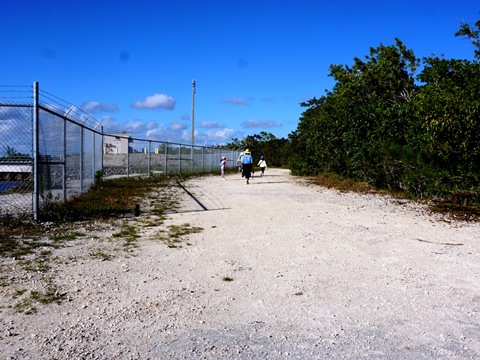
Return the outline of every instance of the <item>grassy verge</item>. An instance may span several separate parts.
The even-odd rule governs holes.
[[[166,212],[176,209],[178,201],[176,193],[178,177],[159,176],[146,178],[119,178],[112,180],[100,180],[87,193],[72,199],[65,203],[48,201],[40,215],[41,222],[35,223],[29,218],[5,217],[0,219],[0,254],[1,262],[0,286],[8,289],[3,293],[10,293],[16,311],[26,314],[34,313],[38,306],[62,301],[65,296],[55,285],[56,263],[66,264],[77,261],[77,257],[85,256],[100,261],[108,261],[119,255],[128,256],[138,248],[142,230],[151,226],[162,226]],[[185,223],[179,227],[172,226],[162,235],[162,239],[171,247],[179,247],[180,237],[189,233],[201,231]],[[85,249],[82,256],[76,253],[73,257],[57,259],[54,250],[67,246],[74,241],[81,241]],[[96,234],[108,230],[111,235],[109,239],[98,238]],[[35,290],[28,285],[35,278]],[[26,282],[22,279],[31,280]]]
[[[322,173],[310,179],[312,183],[324,187],[336,189],[345,192],[352,192],[370,194],[376,194],[388,196],[396,199],[418,201],[419,200],[403,192],[375,188],[367,183],[359,182],[349,179],[343,178],[338,175],[330,173]],[[451,220],[458,220],[465,221],[480,222],[480,208],[457,203],[450,200],[442,199],[432,199],[430,200],[423,200],[427,205],[430,211],[434,213],[440,214]]]

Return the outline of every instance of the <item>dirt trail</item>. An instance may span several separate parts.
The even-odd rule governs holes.
[[[267,169],[265,178],[255,177],[247,186],[239,174],[228,175],[226,180],[211,176],[189,180],[184,186],[192,196],[183,192],[181,209],[169,215],[165,225],[188,225],[204,228],[201,232],[188,235],[179,248],[168,248],[164,243],[153,240],[160,229],[152,226],[145,234],[134,256],[102,261],[85,255],[66,265],[58,264],[57,280],[69,299],[60,305],[45,306],[33,315],[16,314],[11,309],[2,309],[0,345],[8,359],[313,359],[351,358],[414,359],[423,358],[480,359],[480,224],[449,223],[432,217],[420,206],[373,195],[346,194],[309,185],[290,176],[287,170]],[[65,251],[81,253],[80,249],[98,242],[92,240],[92,244],[81,242]]]

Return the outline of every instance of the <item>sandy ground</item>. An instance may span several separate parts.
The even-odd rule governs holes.
[[[80,240],[58,253],[59,259],[69,257],[70,261],[55,263],[55,282],[67,298],[61,303],[41,306],[31,315],[20,314],[5,306],[0,309],[0,346],[3,358],[16,359],[479,359],[480,353],[480,224],[455,223],[433,217],[420,206],[373,195],[342,193],[309,185],[305,181],[291,177],[287,170],[267,169],[267,176],[254,178],[248,186],[238,174],[228,175],[226,180],[211,176],[190,180],[183,185],[193,197],[182,191],[182,208],[169,216],[162,226],[187,224],[204,230],[186,236],[178,248],[170,248],[155,238],[160,229],[150,225],[139,241],[140,246],[128,255],[117,252],[111,260],[100,261],[85,251],[101,245],[111,250],[117,245],[107,237],[116,229],[104,230],[105,242],[95,238]],[[12,302],[9,292],[3,289],[2,300]],[[15,266],[5,260],[2,267],[15,271]],[[130,221],[145,222],[148,214]]]

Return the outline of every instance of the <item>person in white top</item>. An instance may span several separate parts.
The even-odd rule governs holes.
[[[259,161],[257,165],[260,169],[261,173],[260,176],[263,177],[264,175],[265,168],[267,168],[267,164],[264,158],[264,156],[261,156]]]

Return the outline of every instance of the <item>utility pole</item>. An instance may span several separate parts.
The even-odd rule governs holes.
[[[194,109],[195,91],[195,81],[193,78],[192,83],[192,113],[191,117],[192,125],[192,132],[191,136],[192,148],[194,145]]]

